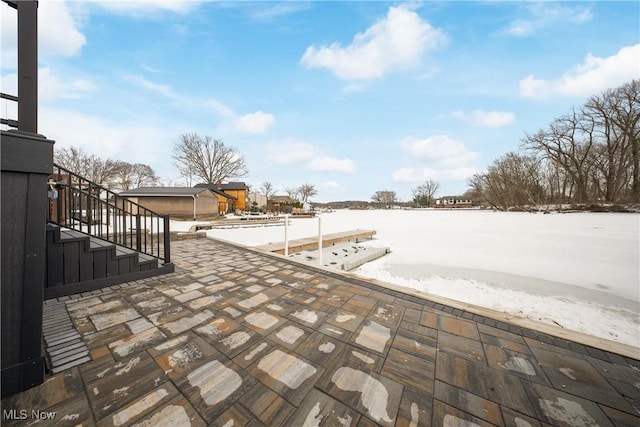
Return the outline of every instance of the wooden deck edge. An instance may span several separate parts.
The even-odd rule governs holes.
[[[378,233],[374,230],[364,230],[358,229],[344,232],[327,234],[323,235],[323,248],[328,247],[334,244],[352,241],[357,241],[361,239],[371,239]],[[318,241],[317,236],[299,239],[289,240],[289,253],[299,252],[305,250],[312,250],[318,248]],[[266,252],[276,253],[284,255],[284,242],[277,242],[264,245],[254,246],[253,248]]]
[[[263,251],[257,248],[222,239],[209,237],[210,239],[273,257],[283,261],[301,265],[307,268],[321,271],[333,276],[343,276],[347,279],[363,282],[404,294],[420,298],[491,319],[570,341],[636,360],[640,360],[640,348],[576,331],[571,330],[506,313],[432,294],[396,285],[376,279],[369,278],[345,271],[334,270],[323,266],[292,257],[286,257],[280,253]]]
[[[108,277],[61,285],[44,289],[44,300],[91,291],[107,287],[132,281],[139,280],[165,274],[172,273],[175,271],[175,265],[171,263],[161,265],[157,268],[148,270],[124,274],[116,275]]]

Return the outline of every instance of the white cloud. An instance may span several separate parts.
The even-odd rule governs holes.
[[[15,68],[17,64],[17,58],[16,54],[17,50],[17,16],[16,11],[5,4],[0,4],[0,35],[2,62],[2,68]]]
[[[332,189],[339,188],[340,186],[338,182],[334,181],[327,181],[320,184],[321,187],[327,189]]]
[[[478,159],[479,154],[467,149],[463,143],[444,135],[439,135],[420,139],[410,137],[404,138],[400,143],[401,149],[411,156],[413,165],[400,168],[395,170],[392,175],[395,182],[406,183],[416,183],[431,179],[438,181],[445,180],[463,180],[477,171],[472,162]]]
[[[267,160],[279,164],[292,164],[306,162],[317,154],[317,149],[312,145],[308,143],[294,140],[286,140],[282,141],[272,141],[267,144]]]
[[[390,7],[387,16],[374,24],[364,32],[355,35],[353,41],[348,46],[343,47],[338,43],[334,43],[329,46],[311,46],[307,48],[301,59],[301,64],[309,68],[326,68],[342,79],[372,79],[381,78],[388,72],[415,66],[427,50],[433,50],[445,44],[447,38],[442,31],[433,27],[407,6]]]
[[[407,167],[398,169],[393,172],[393,178],[394,182],[422,182],[430,179],[434,179],[439,178],[437,173],[434,169],[428,168],[419,168]]]
[[[496,128],[506,126],[512,124],[515,120],[515,114],[511,112],[489,111],[479,110],[475,110],[470,113],[466,113],[462,111],[457,111],[451,114],[451,117],[468,122],[475,126]]]
[[[38,70],[39,92],[39,100],[42,102],[52,101],[58,99],[75,99],[82,98],[95,89],[95,85],[88,80],[78,79],[72,80],[64,79],[54,72],[48,67],[43,67]],[[11,73],[3,76],[1,86],[3,92],[17,95],[17,73]]]
[[[393,181],[399,183],[420,183],[427,180],[444,181],[461,181],[466,179],[478,171],[475,167],[462,167],[438,170],[426,167],[422,168],[417,167],[415,168],[411,167],[398,169],[393,172]]]
[[[89,81],[80,79],[72,80],[65,80],[55,73],[49,67],[40,68],[38,73],[39,79],[39,99],[44,102],[62,98],[71,99],[76,99],[84,97],[90,92],[95,89],[95,85]]]
[[[41,55],[71,56],[77,55],[86,43],[86,39],[79,29],[65,1],[40,1],[38,5],[38,47]],[[2,61],[2,69],[15,68],[17,64],[17,14],[15,10],[3,4],[0,8]]]
[[[267,160],[274,163],[287,165],[300,164],[310,170],[318,172],[337,172],[351,174],[355,172],[355,163],[350,159],[343,159],[322,155],[318,148],[309,143],[291,139],[280,141],[272,141],[267,143],[266,152],[266,156]]]
[[[132,15],[143,17],[150,13],[164,11],[181,14],[186,14],[197,8],[203,1],[193,0],[138,0],[132,1],[110,0],[88,0],[98,5],[108,12],[119,14]]]
[[[249,9],[248,15],[253,19],[260,21],[270,21],[280,17],[290,15],[302,11],[307,10],[312,6],[305,2],[297,2],[289,1],[287,2],[256,2],[238,3],[242,7],[248,7]]]
[[[40,108],[38,131],[48,138],[56,141],[55,147],[76,147],[81,148],[88,153],[95,154],[102,158],[115,159],[148,164],[163,178],[168,178],[173,174],[177,175],[170,160],[171,152],[175,136],[179,134],[180,130],[168,127],[162,127],[155,123],[145,124],[138,121],[117,121],[103,117],[97,116],[56,108],[44,107]],[[91,134],[91,138],[86,137]]]
[[[418,139],[411,137],[404,138],[400,143],[403,150],[415,158],[431,161],[436,161],[444,165],[456,165],[465,164],[476,159],[478,154],[467,149],[462,142],[456,140],[444,135],[438,135],[422,139]]]
[[[344,173],[351,174],[355,172],[355,166],[354,162],[350,159],[340,159],[332,157],[325,156],[323,157],[319,157],[314,159],[308,164],[308,168],[315,171],[328,172],[339,172]]]
[[[178,101],[183,98],[175,92],[170,86],[153,82],[141,76],[137,75],[127,75],[122,78],[142,88],[161,95],[173,100]]]
[[[242,132],[252,134],[261,134],[267,132],[270,127],[275,123],[275,117],[271,114],[265,113],[261,111],[258,111],[254,113],[244,115],[236,120],[236,128]]]
[[[614,88],[637,78],[640,74],[640,44],[623,47],[614,55],[604,58],[596,57],[589,53],[583,63],[576,66],[570,71],[563,74],[560,78],[552,80],[537,79],[531,74],[520,81],[520,95],[525,98],[540,99],[546,99],[558,96],[581,97],[588,96],[608,89]]]
[[[577,25],[589,21],[593,16],[591,10],[587,8],[566,6],[554,4],[546,2],[528,4],[527,9],[528,17],[524,19],[517,19],[511,22],[506,28],[501,31],[502,34],[521,37],[529,36],[536,32],[553,25]]]
[[[212,109],[215,113],[219,115],[230,119],[234,119],[236,117],[236,113],[232,109],[216,99],[210,98],[204,102],[207,107]]]
[[[236,120],[238,116],[232,109],[216,99],[212,98],[203,99],[192,97],[178,93],[170,86],[153,82],[139,75],[127,75],[122,77],[127,81],[149,91],[165,97],[178,105],[199,106],[210,109],[216,114],[232,121]]]
[[[73,56],[78,54],[80,50],[86,43],[86,38],[76,26],[76,23],[71,15],[66,3],[61,1],[39,1],[38,23],[39,35],[38,33],[39,47],[43,53],[52,54],[63,56]]]

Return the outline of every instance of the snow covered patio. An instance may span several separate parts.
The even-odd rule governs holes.
[[[50,425],[153,425],[276,426],[355,425],[414,426],[489,426],[594,425],[607,426],[640,425],[640,362],[636,348],[595,338],[585,345],[585,336],[557,328],[565,338],[554,337],[552,326],[543,326],[544,332],[534,331],[535,324],[511,324],[508,316],[460,303],[444,304],[441,298],[429,299],[369,280],[317,268],[277,256],[209,239],[196,239],[171,243],[177,272],[47,304],[64,307],[90,360],[51,375],[43,385],[2,401],[3,423],[26,424],[33,421],[32,415],[56,414]]]

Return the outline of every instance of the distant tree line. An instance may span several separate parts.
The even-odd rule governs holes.
[[[292,199],[299,200],[303,202],[308,202],[310,198],[318,194],[316,187],[312,184],[308,183],[304,183],[298,187],[288,186],[284,187],[283,191]],[[263,182],[260,186],[260,190],[263,195],[269,200],[275,195],[277,191],[271,182]]]
[[[486,171],[474,174],[468,181],[471,196],[499,209],[526,205],[547,204],[640,203],[640,80],[634,80],[622,86],[592,97],[583,105],[557,118],[546,128],[524,136],[520,151],[508,153],[494,161]]]
[[[56,149],[54,151],[54,162],[59,165],[93,182],[109,189],[126,190],[142,187],[158,185],[160,179],[152,168],[146,164],[136,163],[130,163],[120,160],[104,159],[92,154],[88,154],[79,148],[73,147]]]
[[[416,206],[421,207],[428,207],[432,206],[435,202],[435,196],[439,188],[439,183],[433,180],[427,180],[425,183],[413,189],[412,188],[413,201]]]
[[[411,190],[413,198],[410,202],[402,202],[395,191],[385,190],[376,191],[371,197],[371,206],[379,208],[391,209],[396,206],[411,207],[431,207],[435,202],[435,196],[439,188],[439,183],[433,180],[427,180],[426,182]],[[348,202],[353,203],[357,202]]]
[[[383,208],[390,209],[400,201],[395,191],[385,190],[380,190],[382,191],[377,191],[372,195],[371,200],[377,208]]]

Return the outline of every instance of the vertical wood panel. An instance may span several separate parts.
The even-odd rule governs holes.
[[[107,257],[108,251],[104,250],[101,250],[93,252],[93,263],[94,269],[93,274],[95,279],[103,278],[107,276]]]
[[[42,383],[44,376],[44,364],[42,342],[42,327],[44,292],[46,257],[46,235],[47,187],[46,183],[47,175],[33,173],[28,175],[26,223],[25,244],[22,320],[23,328],[21,338],[21,355],[24,362],[35,362],[29,368],[23,369],[23,387],[29,387]]]
[[[131,271],[130,266],[130,257],[127,257],[119,259],[119,263],[118,270],[119,274],[126,274],[130,272]]]
[[[80,276],[79,255],[80,251],[79,246],[80,246],[78,241],[68,241],[63,244],[64,250],[64,279],[65,283],[74,283],[79,281]]]
[[[118,261],[113,254],[113,250],[109,250],[106,254],[107,262],[107,276],[114,276],[118,275]]]
[[[87,251],[89,244],[88,242],[79,242],[79,249],[80,250],[79,257],[79,280],[82,281],[92,280],[94,275],[93,270],[94,269],[93,254],[92,252]]]
[[[50,287],[62,285],[64,280],[63,269],[63,264],[64,260],[62,246],[61,244],[56,244],[55,237],[56,233],[56,229],[49,229],[47,232],[47,278],[45,287]]]
[[[26,193],[19,190],[27,187],[27,175],[3,171],[1,180],[2,200],[2,212],[1,231],[2,253],[1,276],[2,281],[1,292],[2,309],[1,314],[2,366],[10,367],[20,361],[20,338],[22,330],[22,307],[20,303],[23,297],[24,265],[24,237],[26,226],[24,217],[27,207]]]

